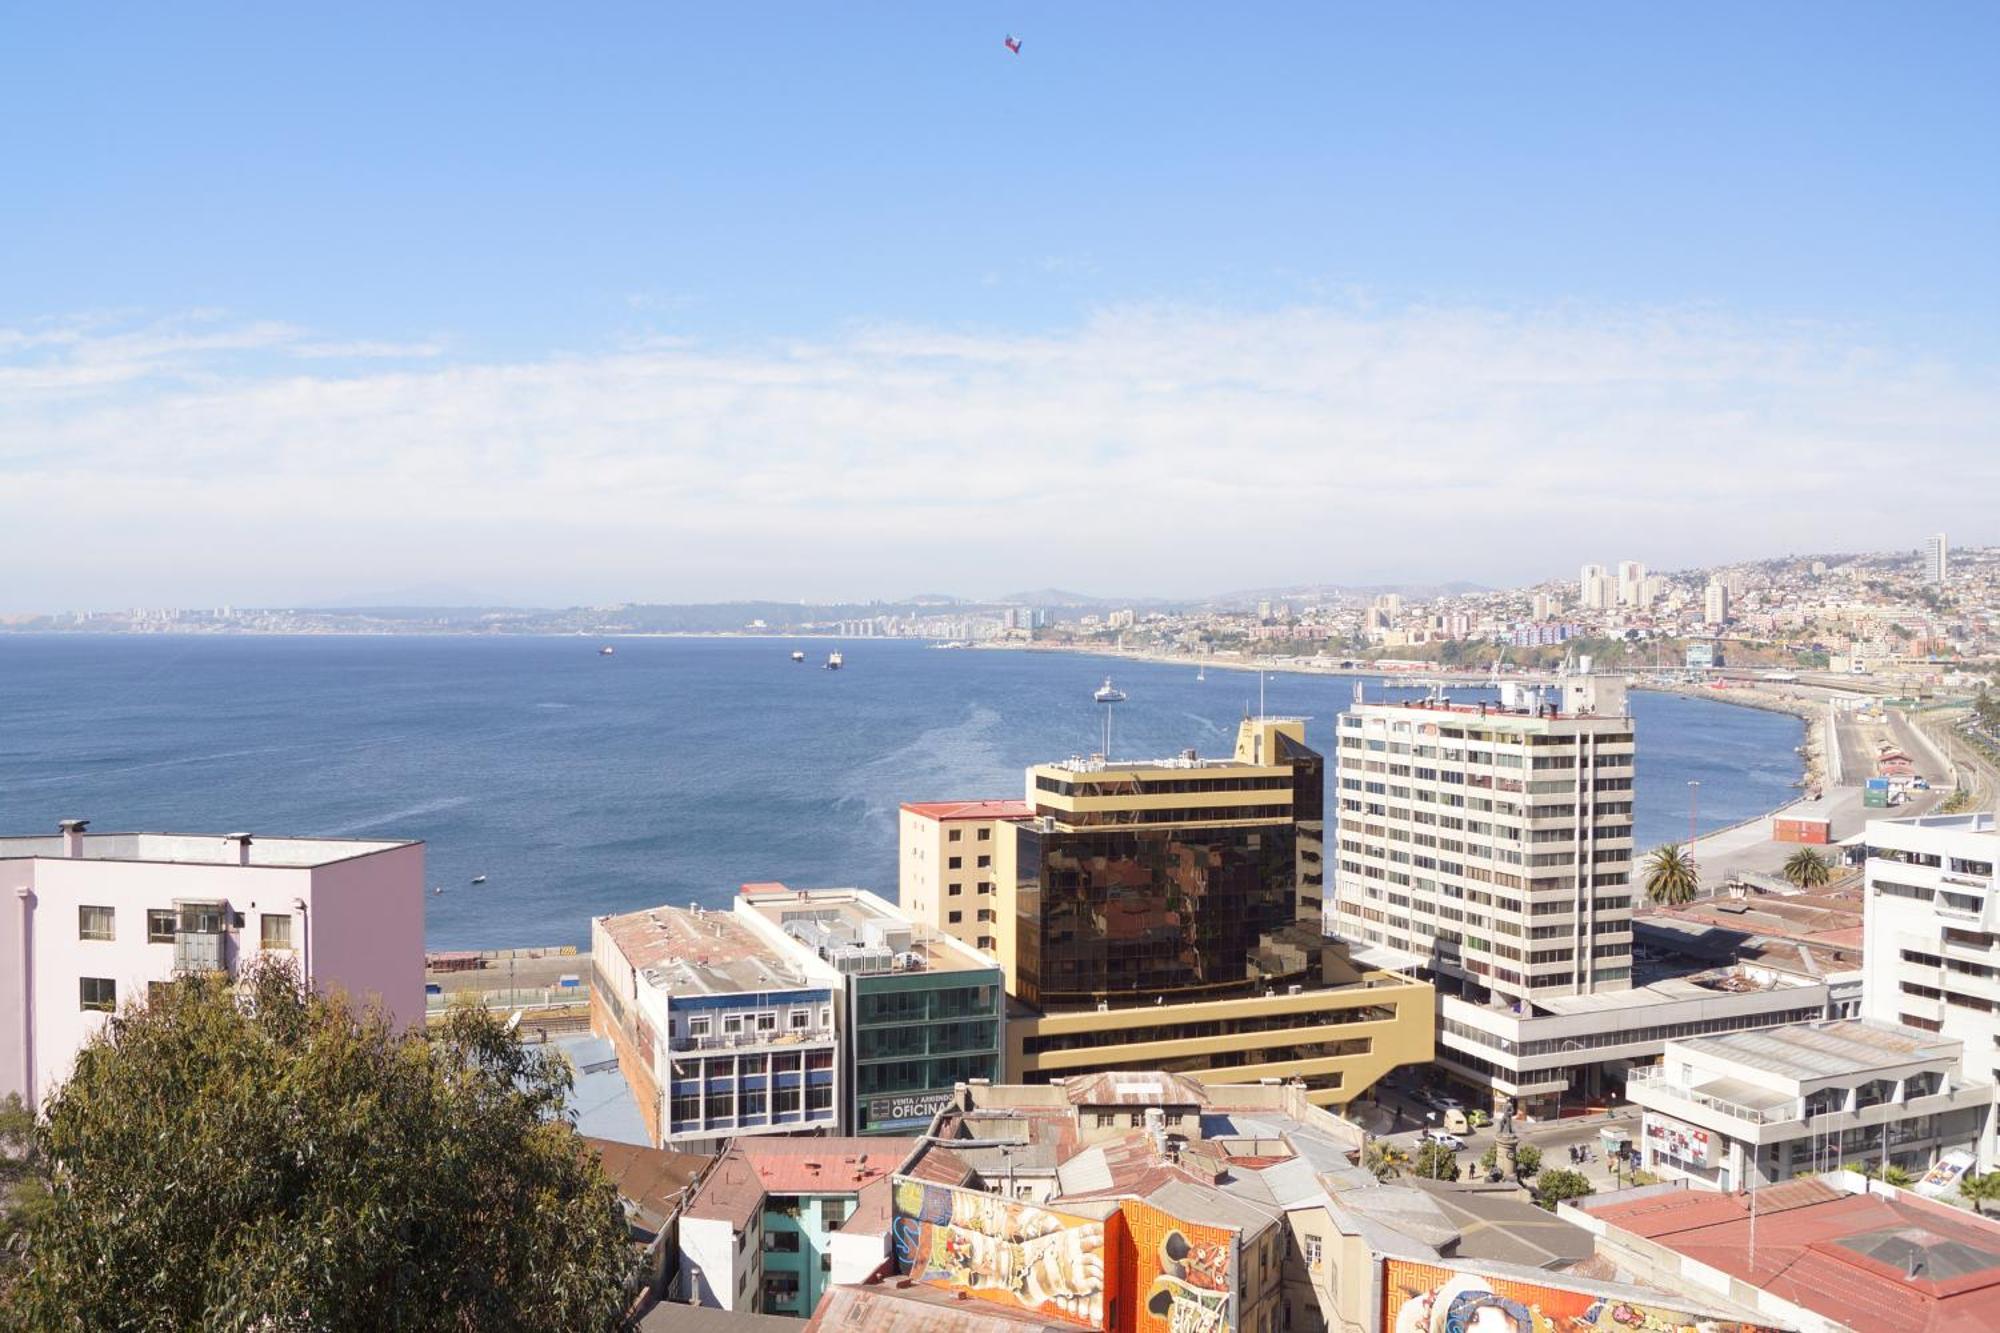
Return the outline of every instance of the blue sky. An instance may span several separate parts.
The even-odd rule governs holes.
[[[168,488],[250,466],[354,507],[388,542],[379,569],[356,557],[334,522],[297,528],[302,549],[262,560],[268,529],[227,515],[189,529],[155,516],[98,558],[27,591],[58,599],[295,599],[348,586],[402,586],[412,562],[509,595],[551,598],[896,592],[907,585],[993,592],[1047,581],[1162,593],[1346,576],[1516,578],[1577,563],[1545,540],[1503,549],[1499,528],[1468,546],[1255,548],[1223,567],[1107,556],[1098,579],[1034,565],[998,535],[940,552],[936,534],[965,531],[962,497],[922,487],[895,496],[900,530],[838,568],[796,551],[690,567],[685,553],[644,557],[659,527],[617,508],[642,484],[674,540],[716,542],[681,505],[771,510],[756,494],[677,488],[661,458],[735,452],[790,480],[760,541],[803,526],[784,514],[851,472],[891,474],[1004,436],[992,419],[954,420],[952,386],[1022,391],[1040,422],[1099,418],[1053,455],[1180,470],[1174,446],[1104,406],[1145,378],[1107,332],[1149,329],[1185,368],[1265,349],[1235,380],[1253,383],[1277,354],[1375,368],[1429,339],[1409,382],[1357,400],[1263,384],[1296,412],[1259,439],[1270,474],[1322,467],[1331,527],[1355,463],[1429,421],[1420,388],[1557,327],[1566,339],[1536,373],[1649,330],[1627,364],[1591,370],[1605,397],[1526,405],[1505,390],[1452,402],[1449,414],[1481,425],[1527,413],[1488,444],[1562,475],[1595,448],[1654,448],[1697,423],[1731,423],[1733,451],[1768,445],[1772,466],[1849,448],[1857,411],[1883,447],[1934,449],[1961,465],[1994,453],[1977,420],[1993,402],[2000,285],[2000,185],[1994,172],[2000,8],[1989,5],[1054,5],[481,5],[9,7],[0,34],[0,254],[0,468],[66,497],[81,467],[143,467]],[[381,488],[460,478],[481,503],[548,516],[550,542],[597,518],[622,537],[603,561],[531,567],[450,512],[378,503]],[[649,367],[612,420],[570,379],[576,415],[539,417],[505,447],[513,498],[486,494],[506,395],[572,367],[586,380],[667,353]],[[321,416],[335,397],[350,440],[428,417],[435,465],[301,457],[298,411]],[[1983,541],[1998,531],[1949,489],[1909,495],[1908,543],[1947,521]],[[852,402],[774,403],[760,391],[805,359],[855,389]],[[1133,524],[1185,503],[1228,521],[1255,496],[1148,493],[1115,516]],[[1683,564],[1751,536],[1732,524],[1632,553],[1657,565]],[[267,423],[224,449],[175,433],[200,410]],[[1677,366],[1691,337],[1731,384],[1691,400]],[[1828,412],[1828,384],[1857,398],[1824,435],[1800,439],[1801,418]],[[951,362],[938,393],[901,400],[894,386]],[[683,438],[689,390],[714,413]],[[842,439],[829,453],[795,452],[800,434]],[[439,549],[396,534],[428,517]],[[486,380],[510,385],[469,406],[458,394]],[[1698,518],[1712,499],[1692,490],[1669,498]],[[1311,451],[1315,410],[1332,449]]]

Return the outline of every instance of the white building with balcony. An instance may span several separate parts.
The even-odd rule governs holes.
[[[1626,1095],[1643,1109],[1640,1142],[1645,1170],[1727,1192],[1831,1170],[1856,1161],[1874,1168],[1887,1161],[1920,1176],[1945,1152],[1962,1151],[1978,1155],[1982,1169],[1991,1164],[1980,1148],[1991,1141],[1992,1089],[1960,1076],[1961,1042],[1895,1026],[1849,1019],[1667,1043],[1661,1065],[1631,1072]]]
[[[1867,847],[1864,931],[1864,1017],[1961,1039],[1964,1051],[1962,1072],[1968,1079],[2000,1084],[2000,888],[1996,888],[1995,867],[2000,861],[2000,832],[1992,813],[1869,821],[1864,835]]]
[[[69,820],[56,835],[0,837],[0,1098],[14,1092],[38,1106],[68,1074],[77,1053],[117,1010],[192,971],[235,972],[260,954],[291,957],[316,990],[343,990],[358,1003],[378,1003],[398,1025],[424,1020],[424,848],[421,842],[145,833],[88,834],[87,821]]]
[[[844,998],[844,976],[827,962],[779,950],[731,912],[664,907],[592,920],[592,1030],[613,1040],[653,1142],[686,1150],[716,1149],[728,1138],[745,1135],[838,1131],[843,1109],[837,1011]]]

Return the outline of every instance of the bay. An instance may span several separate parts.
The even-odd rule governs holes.
[[[721,905],[746,881],[858,886],[896,897],[897,807],[903,801],[1020,796],[1025,765],[1099,749],[1103,713],[1090,696],[1108,670],[1130,699],[1115,710],[1115,755],[1227,754],[1238,719],[1258,706],[1255,674],[1107,660],[1075,654],[933,649],[911,641],[622,638],[611,657],[580,637],[337,637],[0,635],[0,833],[52,832],[59,818],[90,818],[95,831],[158,830],[425,839],[433,895],[427,895],[429,947],[447,949],[585,942],[590,916],[663,903]],[[1711,701],[1635,691],[1638,847],[1686,836],[1690,780],[1698,780],[1702,830],[1762,814],[1790,797],[1803,725],[1791,717]],[[1274,672],[1264,684],[1269,712],[1307,715],[1310,744],[1331,757],[1335,717],[1352,697],[1353,679]],[[845,670],[820,668],[831,647],[845,653]]]

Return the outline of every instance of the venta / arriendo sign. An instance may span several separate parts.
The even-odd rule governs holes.
[[[872,1099],[867,1103],[867,1122],[871,1125],[910,1120],[929,1120],[951,1103],[951,1092],[928,1092],[924,1093],[881,1097]]]

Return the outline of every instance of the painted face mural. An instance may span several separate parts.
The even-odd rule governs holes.
[[[1384,1326],[1398,1333],[1772,1333],[1755,1325],[1705,1319],[1668,1308],[1613,1299],[1564,1288],[1455,1271],[1413,1262],[1389,1259],[1383,1267]]]

